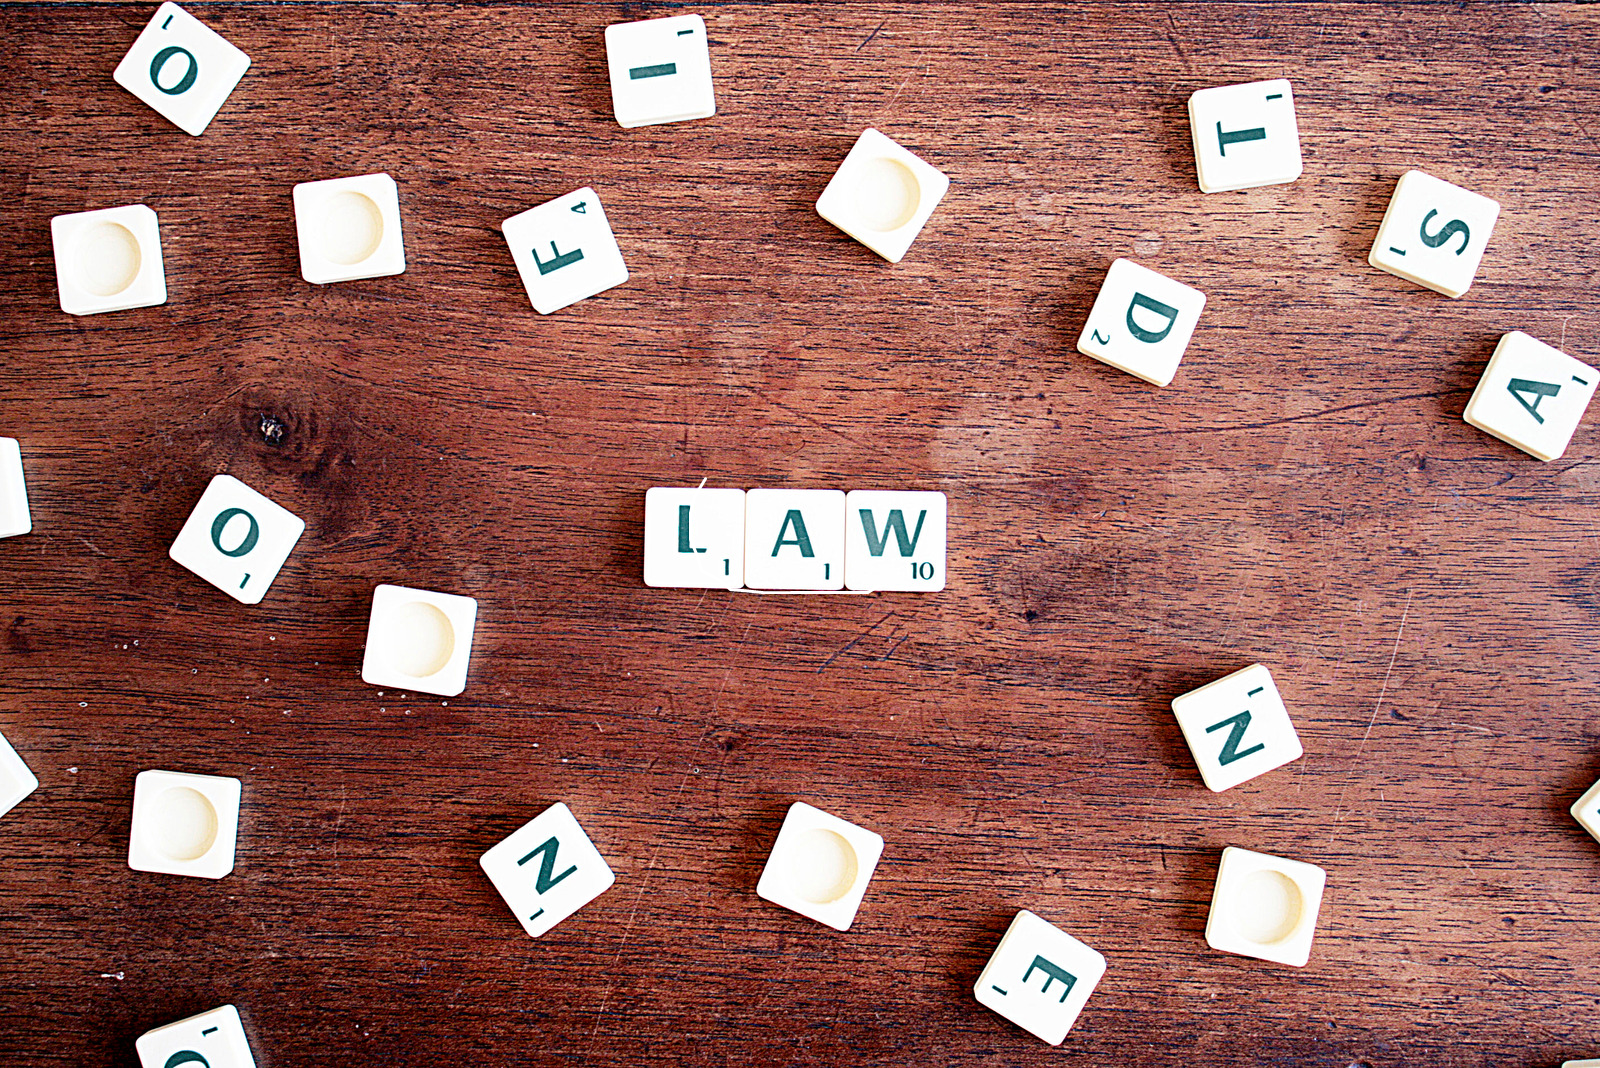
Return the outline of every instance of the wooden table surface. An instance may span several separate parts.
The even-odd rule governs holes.
[[[0,726],[42,782],[0,825],[0,1065],[130,1065],[142,1031],[228,1001],[239,1005],[261,1066],[541,1064],[1542,1066],[1600,1053],[1600,851],[1566,809],[1599,776],[1600,418],[1591,413],[1563,460],[1541,464],[1462,422],[1466,399],[1500,334],[1519,328],[1591,362],[1599,355],[1600,7],[1448,4],[704,5],[719,109],[713,119],[625,131],[611,117],[602,27],[677,10],[653,5],[413,4],[194,4],[254,65],[203,137],[185,136],[110,80],[154,4],[20,5],[2,9],[0,433],[22,440],[36,530],[0,545]],[[644,588],[640,576],[644,489],[710,485],[942,489],[950,498],[950,584],[942,594],[788,598]],[[1504,210],[1474,287],[1455,302],[1369,268],[1364,258],[1397,176],[1415,166],[1500,200]],[[1219,851],[1231,843],[1321,864],[1329,883],[1309,967],[1296,970],[1210,950],[1202,938]],[[1102,950],[1110,969],[1065,1045],[1053,1050],[972,1001],[975,978],[1014,911],[1025,906]],[[1184,102],[1197,87],[1283,75],[1294,80],[1306,173],[1293,185],[1211,196],[1197,191]],[[1218,796],[1204,789],[1168,707],[1172,696],[1257,660],[1272,667],[1307,750],[1303,760]],[[1075,339],[1110,259],[1127,255],[1206,291],[1210,303],[1174,383],[1158,390],[1075,353]],[[881,832],[888,846],[853,929],[842,935],[757,899],[753,887],[786,807],[800,798]],[[167,559],[166,550],[209,478],[229,471],[305,518],[308,530],[261,606],[243,607]],[[133,778],[150,767],[238,776],[245,783],[237,869],[219,882],[134,873],[125,866]],[[481,604],[467,692],[450,701],[368,687],[358,678],[371,590],[382,581],[470,595]],[[814,201],[860,130],[870,124],[943,169],[953,186],[903,263],[890,266],[815,216]],[[616,886],[537,942],[523,935],[476,863],[483,850],[556,800],[569,803],[617,874]],[[628,284],[546,318],[530,309],[497,226],[507,216],[588,183],[599,190],[632,273]],[[160,213],[169,303],[78,319],[57,308],[49,217],[137,201]],[[409,266],[403,276],[317,287],[299,278],[290,186],[382,169],[399,181]]]

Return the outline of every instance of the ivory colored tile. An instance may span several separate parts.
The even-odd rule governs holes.
[[[1172,708],[1208,789],[1218,793],[1299,758],[1304,751],[1268,668],[1255,664],[1173,699]]]
[[[147,770],[136,775],[129,848],[128,863],[132,870],[215,879],[221,878],[233,871],[241,793],[241,781],[230,777]]]
[[[362,679],[369,684],[445,696],[458,696],[465,688],[478,604],[474,598],[385,584],[375,587],[362,670]]]
[[[628,281],[629,274],[614,235],[595,191],[587,186],[505,220],[501,227],[532,305],[540,314],[549,314]]]
[[[1206,302],[1204,293],[1121,257],[1112,263],[1077,343],[1078,351],[1160,387],[1171,381],[1191,339]]]
[[[739,489],[700,487],[654,487],[646,490],[644,518],[644,583],[654,587],[739,589],[744,583],[745,490]]]
[[[1564,1062],[1561,1068],[1600,1068],[1600,1058],[1590,1059]]]
[[[259,604],[305,529],[304,521],[232,476],[220,474],[212,479],[169,550],[170,558],[244,604]]]
[[[1062,1044],[1106,970],[1106,960],[1100,953],[1030,911],[1019,911],[978,979],[974,991],[977,1001],[1049,1044]]]
[[[142,1068],[255,1068],[255,1062],[237,1009],[232,1004],[220,1007],[152,1030],[139,1037],[135,1044]]]
[[[1297,967],[1307,964],[1326,881],[1326,872],[1315,865],[1229,846],[1223,850],[1206,929],[1206,942],[1215,949]]]
[[[0,539],[29,533],[32,529],[32,524],[19,442],[12,438],[0,437]]]
[[[1520,331],[1513,331],[1503,335],[1463,413],[1466,422],[1542,460],[1551,461],[1562,456],[1585,413],[1600,380],[1600,371]]]
[[[1583,828],[1597,840],[1600,840],[1600,782],[1598,782],[1573,804],[1570,810],[1572,815]],[[0,813],[4,808],[0,807]]]
[[[599,896],[615,883],[615,876],[566,804],[557,802],[480,856],[480,865],[529,936],[537,938]]]
[[[1414,169],[1401,176],[1369,254],[1370,265],[1453,298],[1460,297],[1471,287],[1500,211],[1498,202]]]
[[[619,126],[627,128],[684,121],[712,116],[716,110],[705,22],[699,14],[692,14],[609,25],[604,32],[614,113]]]
[[[3,816],[37,789],[40,782],[4,736],[0,734],[0,816]]]
[[[822,193],[815,207],[821,217],[888,261],[900,262],[949,188],[949,177],[877,130],[869,128],[862,133]]]
[[[880,835],[799,801],[790,807],[759,880],[756,893],[761,898],[841,931],[849,930],[882,853],[885,842]]]
[[[250,66],[250,57],[174,3],[161,3],[154,16],[115,70],[113,80],[193,137],[202,134]]]
[[[844,587],[846,493],[836,490],[805,490],[753,489],[746,493],[745,547],[745,583],[749,588],[767,590],[838,590]]]
[[[406,268],[397,185],[389,174],[378,173],[298,184],[292,189],[302,277],[307,281],[316,284],[398,275]]]
[[[165,304],[167,297],[157,214],[148,206],[135,204],[52,217],[52,241],[60,307],[67,313],[79,316]]]
[[[947,501],[945,493],[933,491],[887,491],[853,490],[846,494],[845,586],[849,589],[859,591],[939,591],[945,588]]]
[[[1221,192],[1293,182],[1303,170],[1292,88],[1288,79],[1277,79],[1201,89],[1190,96],[1188,107],[1199,185],[1204,193]]]

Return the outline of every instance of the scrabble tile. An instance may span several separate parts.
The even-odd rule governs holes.
[[[137,204],[57,216],[50,221],[60,307],[67,313],[81,316],[164,304],[167,297],[157,214],[149,207]]]
[[[237,1009],[231,1004],[220,1007],[152,1030],[139,1037],[135,1044],[142,1068],[255,1068],[255,1062]]]
[[[1206,301],[1204,293],[1121,257],[1112,262],[1077,344],[1078,351],[1160,387],[1170,383],[1191,339]]]
[[[215,879],[223,878],[233,870],[241,794],[241,781],[230,777],[147,770],[136,775],[128,861],[132,870]]]
[[[741,489],[653,487],[646,491],[644,521],[644,583],[653,587],[738,589],[744,585],[745,492]]]
[[[1563,455],[1600,381],[1600,371],[1518,330],[1503,335],[1462,415],[1466,422],[1546,462]]]
[[[1172,708],[1208,789],[1219,793],[1298,758],[1304,753],[1291,720],[1267,667],[1255,664],[1173,699]]]
[[[201,135],[250,66],[250,57],[174,3],[161,3],[152,19],[115,70],[113,80],[193,137]]]
[[[845,587],[857,591],[939,591],[945,587],[947,498],[943,492],[851,490],[846,496]]]
[[[1600,840],[1600,782],[1598,782],[1574,803],[1570,810],[1572,815],[1583,828],[1597,840]],[[0,797],[0,813],[4,812],[3,797]]]
[[[975,993],[977,1001],[1048,1043],[1059,1046],[1073,1026],[1106,969],[1106,960],[1100,953],[1030,911],[1024,909],[1017,914],[976,982]]]
[[[797,490],[751,489],[746,495],[745,542],[745,583],[749,588],[769,590],[836,590],[844,588],[845,492],[834,490]]]
[[[12,438],[0,437],[0,539],[29,533],[32,529],[31,514],[29,507],[19,442]]]
[[[1501,208],[1498,202],[1413,169],[1401,177],[1382,221],[1369,256],[1370,265],[1453,298],[1462,296],[1472,284]]]
[[[608,25],[605,36],[613,106],[618,125],[627,128],[684,121],[713,116],[715,105],[706,28],[702,16],[695,14]]]
[[[4,737],[0,734],[0,817],[4,815],[32,793],[39,785],[38,780],[20,756]]]
[[[480,856],[480,865],[527,933],[536,939],[612,887],[616,877],[566,805],[558,801]]]
[[[949,179],[941,172],[875,129],[868,128],[862,133],[822,193],[815,207],[821,217],[890,262],[900,262],[949,188]]]
[[[1303,168],[1291,85],[1286,78],[1202,89],[1190,95],[1188,107],[1199,185],[1203,192],[1223,192],[1292,182],[1300,176]]]
[[[532,305],[540,314],[549,314],[628,281],[629,274],[598,197],[592,188],[585,187],[505,220],[502,229]]]
[[[302,276],[307,282],[319,284],[402,274],[406,267],[397,185],[387,173],[380,173],[296,184],[292,189]]]
[[[361,677],[369,684],[446,696],[459,695],[465,687],[478,604],[473,598],[385,584],[375,587]]]
[[[840,931],[849,930],[883,851],[884,841],[880,835],[799,801],[790,807],[757,884],[757,896]]]
[[[1307,963],[1326,881],[1325,870],[1314,865],[1229,846],[1222,855],[1206,929],[1206,942],[1215,949],[1298,967]]]
[[[301,519],[230,475],[217,475],[212,479],[168,552],[170,558],[243,603],[259,604],[306,527]]]
[[[1563,1063],[1562,1068],[1600,1068],[1600,1058],[1583,1060],[1569,1061]]]

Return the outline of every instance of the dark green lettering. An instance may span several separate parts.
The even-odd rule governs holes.
[[[1044,984],[1040,989],[1040,993],[1048,991],[1052,981],[1059,980],[1065,985],[1058,1003],[1066,1000],[1076,982],[1076,977],[1043,957],[1036,955],[1032,963],[1024,974],[1022,982],[1026,983],[1036,969],[1044,972],[1046,977]]]
[[[802,556],[808,558],[815,557],[802,514],[799,509],[789,509],[771,554],[774,557],[778,556],[780,549],[786,545],[792,545],[799,548]],[[785,535],[793,525],[794,538],[786,540]]]
[[[1421,240],[1430,248],[1438,248],[1449,242],[1454,235],[1460,234],[1462,238],[1461,247],[1454,252],[1458,256],[1464,254],[1470,244],[1470,229],[1465,221],[1457,219],[1449,222],[1440,228],[1437,233],[1430,235],[1427,230],[1428,223],[1438,214],[1437,209],[1432,209],[1425,216],[1419,228]]]
[[[260,530],[257,522],[253,515],[242,508],[228,508],[217,515],[211,527],[211,538],[217,550],[227,556],[236,558],[247,555],[258,543]],[[237,516],[242,516],[249,521],[249,530],[238,546],[232,550],[224,548],[221,538],[230,521]]]
[[[1506,386],[1513,396],[1538,423],[1543,424],[1545,420],[1537,409],[1544,398],[1557,396],[1561,385],[1531,380],[1512,378]],[[1523,393],[1532,394],[1535,398],[1531,404],[1524,398]]]
[[[198,77],[198,62],[193,54],[186,49],[179,46],[167,46],[156,53],[152,60],[149,70],[150,78],[155,88],[166,95],[179,95],[192,88]],[[159,77],[167,61],[180,54],[188,60],[185,73],[170,89],[160,84]]]
[[[1179,314],[1179,309],[1136,291],[1126,316],[1126,324],[1131,333],[1139,340],[1148,343],[1157,343],[1166,337],[1173,327]],[[1160,315],[1166,319],[1165,325],[1158,331],[1147,330],[1139,326],[1135,319],[1135,311],[1141,307]]]
[[[870,509],[862,508],[859,512],[870,555],[874,557],[882,557],[890,532],[894,533],[901,557],[908,557],[913,554],[927,515],[926,509],[921,511],[913,533],[908,537],[904,515],[901,509],[890,510],[882,535],[876,530],[874,517]]]
[[[552,836],[517,862],[519,866],[525,864],[534,857],[543,854],[540,869],[536,879],[536,892],[543,894],[576,871],[575,864],[559,875],[553,876],[555,862],[559,843],[557,837]]]
[[[1206,728],[1207,735],[1231,724],[1232,729],[1224,743],[1219,759],[1219,764],[1224,766],[1265,749],[1264,743],[1259,743],[1247,750],[1239,751],[1238,746],[1242,741],[1252,718],[1250,711],[1246,710]]]
[[[1225,157],[1227,145],[1266,139],[1267,135],[1265,128],[1252,128],[1228,132],[1223,132],[1222,125],[1219,121],[1216,126],[1218,136],[1220,153]]]

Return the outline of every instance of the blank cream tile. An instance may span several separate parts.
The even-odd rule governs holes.
[[[1563,456],[1591,400],[1600,377],[1596,369],[1518,330],[1503,335],[1462,415],[1466,422],[1546,462]]]
[[[1571,814],[1584,829],[1599,842],[1600,840],[1600,782],[1597,782],[1571,806]]]
[[[404,272],[406,266],[397,185],[389,174],[378,173],[297,184],[292,190],[302,277],[308,282],[319,284],[396,275]]]
[[[692,14],[609,25],[604,32],[614,113],[619,126],[627,128],[684,121],[712,116],[716,110],[705,22],[699,14]]]
[[[887,260],[899,263],[950,186],[948,177],[877,130],[869,128],[862,133],[822,193],[815,207],[821,217]]]
[[[501,227],[532,305],[540,314],[549,314],[628,281],[629,272],[596,192],[587,186],[505,220]]]
[[[1121,257],[1112,262],[1077,344],[1078,351],[1160,387],[1170,383],[1188,346],[1206,302],[1204,293]]]
[[[230,777],[149,770],[136,775],[131,826],[128,863],[132,870],[215,879],[223,878],[233,870],[241,794],[241,781]]]
[[[1190,95],[1188,106],[1199,184],[1203,192],[1223,192],[1292,182],[1302,174],[1302,161],[1292,88],[1288,79],[1277,79],[1202,89]]]
[[[1368,256],[1370,265],[1453,298],[1461,297],[1471,286],[1500,211],[1499,203],[1415,169],[1401,176]]]
[[[1563,1063],[1562,1068],[1600,1068],[1600,1058],[1583,1060],[1567,1061]]]
[[[756,894],[764,899],[843,932],[851,927],[885,844],[880,835],[799,801],[790,807],[759,880]]]
[[[613,886],[616,877],[566,804],[557,802],[480,856],[480,865],[527,933],[536,939]]]
[[[29,533],[32,529],[32,524],[19,442],[15,438],[0,437],[0,538],[12,537]]]
[[[653,487],[646,491],[644,519],[644,582],[649,587],[739,589],[744,583],[745,490],[739,489],[700,487]]]
[[[0,734],[0,816],[3,816],[37,789],[40,782],[4,736]]]
[[[385,584],[375,587],[361,676],[369,684],[445,696],[459,695],[465,688],[478,605],[475,598]]]
[[[977,1001],[1049,1044],[1062,1044],[1106,970],[1106,960],[1100,953],[1030,911],[1019,911],[977,980],[974,990]]]
[[[947,500],[945,493],[933,491],[890,491],[850,490],[846,496],[845,586],[854,591],[939,591],[945,588]]]
[[[232,1005],[226,1005],[152,1030],[139,1037],[135,1044],[142,1068],[255,1068],[255,1062],[237,1009]]]
[[[170,558],[244,604],[259,604],[306,527],[301,519],[231,475],[219,474],[211,480],[168,552]]]
[[[1223,850],[1206,929],[1206,940],[1214,949],[1298,967],[1307,964],[1326,881],[1326,872],[1314,865],[1229,846]]]
[[[250,66],[250,57],[174,3],[161,3],[151,20],[114,72],[113,80],[193,137],[201,135]]]
[[[1268,668],[1255,664],[1173,699],[1173,710],[1207,787],[1218,793],[1286,764],[1304,754],[1301,743]]]
[[[135,204],[52,217],[52,241],[60,307],[70,315],[89,315],[165,304],[167,297],[157,214],[148,206]]]
[[[846,493],[836,490],[800,490],[752,489],[746,495],[745,548],[745,582],[749,588],[767,590],[839,590],[845,585],[845,517]]]

